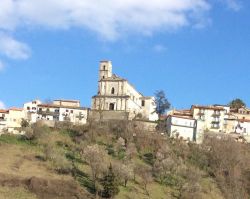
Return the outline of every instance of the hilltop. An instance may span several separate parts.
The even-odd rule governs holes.
[[[136,198],[140,199],[149,198],[155,199],[172,198],[202,198],[206,199],[241,198],[249,198],[250,194],[249,186],[250,182],[250,154],[249,145],[233,141],[228,138],[220,140],[209,137],[200,145],[185,142],[180,139],[172,139],[161,135],[157,132],[147,132],[139,128],[133,122],[114,121],[110,122],[94,122],[87,125],[75,126],[69,123],[64,123],[53,128],[37,124],[24,128],[26,135],[19,135],[3,134],[0,138],[0,198],[11,199],[50,199],[55,198],[66,199],[79,199],[111,196],[117,199]],[[111,174],[107,171],[111,166]]]

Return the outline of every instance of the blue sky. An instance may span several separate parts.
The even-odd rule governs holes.
[[[83,106],[90,106],[92,96],[96,94],[97,90],[98,68],[100,60],[112,60],[114,73],[126,78],[141,92],[146,95],[154,95],[156,90],[164,90],[172,105],[177,108],[188,108],[193,104],[225,104],[237,97],[242,98],[249,106],[250,102],[249,82],[250,82],[250,2],[246,0],[156,0],[147,2],[140,0],[107,0],[103,1],[93,0],[18,0],[0,0],[0,108],[6,107],[21,106],[25,102],[37,98],[42,100],[59,98],[70,99],[80,99]]]

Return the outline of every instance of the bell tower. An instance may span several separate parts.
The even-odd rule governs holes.
[[[100,61],[99,76],[99,80],[101,80],[112,76],[112,62],[110,61]]]

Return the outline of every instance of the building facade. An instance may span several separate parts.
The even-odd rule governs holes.
[[[138,116],[146,120],[155,121],[159,118],[154,111],[156,106],[155,102],[154,97],[145,97],[132,86],[127,80],[120,77],[112,73],[112,65],[111,61],[100,61],[99,72],[98,90],[97,95],[92,97],[92,111],[97,111],[101,112],[102,111],[127,113],[128,119],[132,119]]]
[[[88,116],[89,109],[84,107],[80,107],[80,101],[76,100],[54,100],[53,103],[49,104],[38,104],[37,107],[37,121],[42,120],[50,121],[59,122],[67,121],[76,124],[86,124]]]
[[[196,141],[196,136],[197,138],[196,131],[197,125],[196,120],[191,117],[187,117],[183,115],[171,114],[173,115],[168,115],[167,120],[166,118],[167,126],[167,131],[170,137],[176,137],[181,138],[185,140],[192,141]]]
[[[201,129],[205,131],[224,132],[225,130],[225,119],[228,112],[229,114],[229,107],[217,106],[203,106],[193,105],[191,108],[191,112],[193,116],[193,118],[200,122],[203,129]]]

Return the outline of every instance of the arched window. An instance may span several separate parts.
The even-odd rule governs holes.
[[[111,94],[114,94],[115,92],[114,86],[111,90]]]
[[[106,68],[105,64],[103,67],[103,70],[107,69]]]
[[[109,110],[114,110],[115,106],[115,104],[114,103],[110,103],[109,106]]]

